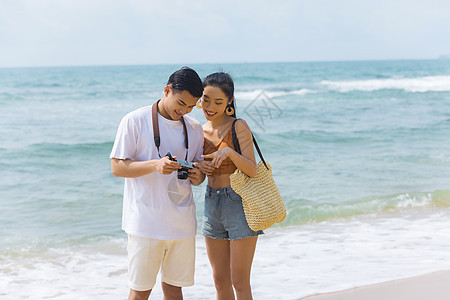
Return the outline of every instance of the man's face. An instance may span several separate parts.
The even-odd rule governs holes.
[[[164,90],[165,95],[166,99],[164,102],[164,108],[166,112],[172,120],[178,120],[184,115],[191,112],[197,101],[198,101],[199,97],[195,97],[191,95],[188,91],[184,90],[183,91],[174,93],[172,87],[166,86]]]

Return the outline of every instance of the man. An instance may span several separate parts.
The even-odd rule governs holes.
[[[112,173],[118,177],[125,177],[122,228],[128,235],[128,267],[130,291],[129,299],[148,299],[160,268],[164,299],[182,299],[182,287],[193,285],[195,261],[195,241],[196,229],[195,206],[192,195],[191,184],[198,185],[202,183],[205,177],[198,169],[189,169],[186,179],[179,179],[178,172],[181,168],[179,163],[170,159],[166,154],[170,152],[174,158],[190,161],[199,161],[203,152],[203,131],[200,123],[186,114],[191,112],[203,92],[202,82],[197,73],[190,68],[184,67],[171,75],[165,88],[163,98],[153,105],[144,107],[127,114],[121,121],[110,157]]]

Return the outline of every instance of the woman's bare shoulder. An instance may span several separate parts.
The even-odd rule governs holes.
[[[251,132],[250,128],[247,122],[243,119],[237,119],[236,123],[235,124],[237,132]]]

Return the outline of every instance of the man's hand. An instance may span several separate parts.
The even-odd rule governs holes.
[[[198,168],[188,169],[188,177],[193,185],[197,185],[204,181],[204,177],[201,172]]]
[[[178,164],[178,162],[170,160],[167,156],[163,157],[164,158],[159,159],[159,163],[157,168],[158,172],[164,175],[166,175],[170,174],[175,171],[176,171],[182,167]]]

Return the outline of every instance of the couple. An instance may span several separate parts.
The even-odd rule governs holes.
[[[128,267],[130,291],[129,299],[148,299],[160,269],[164,299],[182,299],[182,287],[194,285],[196,218],[191,185],[200,185],[208,176],[208,183],[205,200],[203,228],[208,256],[211,264],[218,299],[235,299],[235,292],[238,299],[252,299],[250,283],[250,272],[258,235],[262,233],[250,230],[245,219],[241,197],[231,189],[229,175],[238,169],[251,177],[256,175],[256,166],[251,131],[244,120],[236,120],[234,108],[234,83],[228,74],[220,72],[209,75],[202,81],[194,70],[184,67],[171,75],[165,88],[163,98],[153,105],[141,108],[126,115],[121,121],[110,157],[112,172],[115,176],[125,177],[122,229],[128,234]],[[169,151],[175,159],[193,161],[196,167],[188,170],[187,179],[179,179],[180,164],[166,156]],[[202,108],[207,121],[202,127],[198,121],[186,115],[196,106]],[[234,126],[241,150],[240,154],[234,150],[231,128]]]

